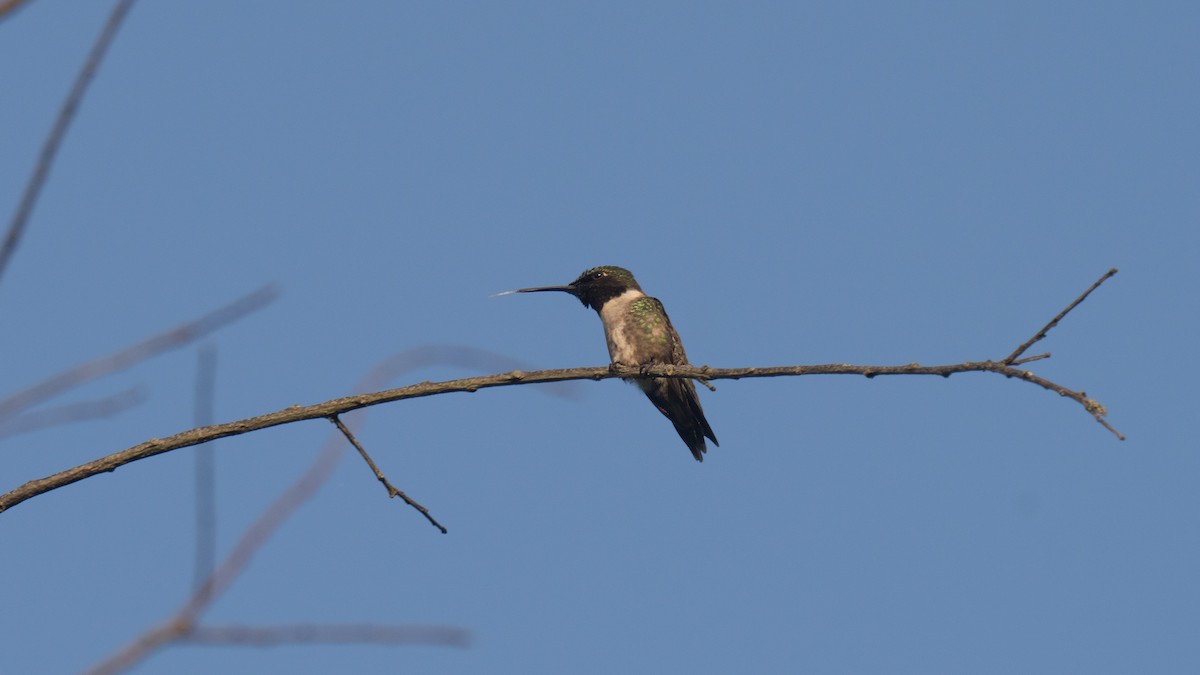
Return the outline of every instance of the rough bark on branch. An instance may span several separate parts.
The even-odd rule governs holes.
[[[1103,418],[1107,411],[1083,392],[1073,391],[1021,368],[989,360],[947,365],[925,366],[918,364],[883,366],[838,364],[732,368],[661,366],[641,368],[599,366],[525,372],[518,371],[439,382],[427,382],[374,393],[346,397],[306,406],[296,406],[253,418],[193,429],[161,439],[152,439],[126,449],[41,479],[30,481],[0,497],[0,512],[38,495],[145,458],[218,439],[305,420],[324,419],[362,408],[402,400],[456,392],[471,392],[493,387],[587,379],[599,380],[623,377],[686,377],[708,380],[814,375],[859,375],[870,377],[893,375],[934,375],[946,377],[963,372],[990,372],[1026,381],[1077,401],[1099,421],[1111,430]]]

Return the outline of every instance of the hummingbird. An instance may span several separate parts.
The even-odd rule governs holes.
[[[661,364],[687,365],[688,361],[680,338],[660,301],[645,294],[630,271],[617,266],[601,266],[587,270],[568,285],[525,288],[505,293],[520,293],[558,291],[572,294],[586,307],[594,309],[601,319],[611,360],[614,364],[629,366]],[[642,378],[634,381],[660,412],[670,420],[696,460],[701,462],[707,449],[705,437],[720,445],[703,413],[694,384],[690,379],[672,378]]]

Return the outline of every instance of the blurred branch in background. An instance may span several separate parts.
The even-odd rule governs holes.
[[[198,588],[211,573],[215,565],[216,534],[215,459],[214,444],[206,444],[197,448],[195,455],[195,545],[194,584]],[[206,426],[213,422],[214,416],[217,351],[213,344],[200,345],[197,355],[197,371],[194,396],[194,423],[198,426]]]
[[[138,405],[146,400],[146,393],[139,387],[133,387],[124,391],[90,401],[82,401],[20,414],[10,417],[0,419],[0,439],[55,426],[112,416]]]
[[[11,14],[22,7],[26,2],[28,0],[0,0],[0,21],[10,18]]]
[[[277,646],[289,644],[376,644],[396,646],[403,645],[422,645],[464,647],[469,646],[470,636],[469,631],[453,626],[399,625],[366,624],[360,625],[333,625],[303,624],[261,627],[241,625],[200,626],[178,639],[185,644],[236,646]]]
[[[22,195],[0,247],[0,278],[1,280],[21,238],[46,180],[58,149],[77,110],[108,49],[134,0],[118,0],[95,42],[65,99],[51,129],[44,142],[36,164]],[[4,16],[20,4],[16,0],[0,4],[0,17]]]
[[[39,383],[0,400],[0,420],[14,416],[35,405],[87,382],[123,369],[167,351],[187,345],[222,327],[264,307],[278,297],[279,291],[275,285],[267,285],[194,321],[188,322],[106,356],[70,368]]]
[[[279,496],[240,537],[226,558],[204,580],[175,614],[142,635],[90,671],[94,673],[116,673],[133,666],[157,650],[171,643],[269,646],[292,643],[368,643],[402,645],[467,646],[469,632],[459,627],[364,625],[207,626],[196,624],[202,613],[228,588],[274,531],[325,483],[345,450],[343,439],[350,426],[359,431],[364,415],[355,415],[348,425],[339,426],[339,431],[331,434],[305,473]],[[404,351],[379,363],[358,382],[355,391],[371,391],[384,386],[395,377],[419,368],[440,365],[492,369],[528,365],[493,352],[462,346],[426,346]],[[571,391],[560,388],[546,388],[548,394],[561,396]]]

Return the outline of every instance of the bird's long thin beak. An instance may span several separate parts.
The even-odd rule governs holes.
[[[576,291],[575,287],[569,286],[558,286],[538,287],[519,289],[497,293],[494,297],[518,293],[557,291],[566,292],[574,295]]]
[[[571,286],[550,286],[548,287],[539,287],[519,289],[515,292],[523,293],[530,292],[559,291],[573,293],[575,292],[575,288]]]

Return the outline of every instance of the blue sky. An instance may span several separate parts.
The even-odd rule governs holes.
[[[419,345],[468,346],[543,369],[607,363],[598,319],[566,295],[489,297],[507,288],[564,283],[594,264],[625,265],[665,304],[695,363],[714,365],[949,363],[1004,357],[1111,266],[1122,270],[1034,349],[1054,353],[1033,371],[1099,399],[1129,440],[1119,443],[1076,405],[1030,385],[983,374],[928,379],[798,378],[720,382],[700,396],[721,444],[700,464],[636,389],[616,381],[578,383],[564,392],[533,385],[415,400],[371,409],[360,436],[387,474],[451,529],[444,537],[384,493],[360,462],[348,455],[319,494],[276,534],[205,618],[217,623],[429,623],[470,629],[469,649],[304,646],[267,649],[172,647],[135,672],[440,672],[1185,673],[1200,670],[1200,542],[1195,389],[1187,362],[1195,347],[1200,181],[1200,12],[1193,3],[353,3],[141,3],[134,7],[70,131],[23,242],[0,285],[0,395],[199,315],[270,281],[283,288],[279,301],[218,334],[217,419],[223,422],[345,395],[373,364]],[[1,515],[4,670],[68,673],[93,664],[175,610],[192,584],[192,451],[183,449],[44,495]],[[0,179],[8,218],[55,113],[109,7],[39,0],[0,23]],[[80,388],[58,404],[142,386],[148,402],[116,417],[0,439],[0,491],[191,425],[194,346]],[[309,464],[331,429],[318,420],[218,442],[219,548],[223,550]],[[433,363],[397,378],[395,385],[509,369]]]

